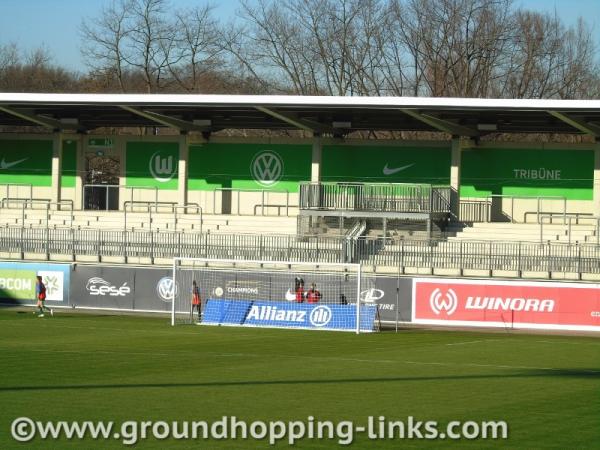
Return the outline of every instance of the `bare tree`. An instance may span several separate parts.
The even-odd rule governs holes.
[[[10,67],[18,65],[20,63],[20,59],[18,47],[16,43],[13,42],[5,45],[0,45],[0,71]]]
[[[89,66],[93,71],[117,77],[121,90],[142,88],[146,93],[174,88],[190,92],[209,89],[225,89],[229,92],[291,93],[303,95],[392,95],[482,97],[584,98],[599,94],[600,86],[594,42],[589,28],[584,21],[568,29],[556,15],[537,13],[514,7],[512,0],[274,0],[240,1],[239,19],[228,24],[218,23],[212,17],[210,5],[169,14],[169,0],[118,0],[97,19],[82,26]]]
[[[116,78],[119,88],[124,93],[127,89],[124,72],[126,71],[124,57],[127,41],[132,31],[130,22],[131,18],[130,12],[132,7],[132,0],[118,0],[103,9],[99,17],[83,21],[80,30],[83,45],[81,50],[85,63],[94,74],[109,78]]]
[[[287,90],[297,94],[305,95],[314,94],[317,90],[313,66],[305,37],[297,23],[297,18],[285,7],[287,4],[276,5],[265,0],[259,0],[255,7],[242,0],[241,5],[240,18],[244,21],[239,25],[231,24],[224,39],[225,47],[239,64],[252,76],[269,84],[276,90]]]
[[[406,51],[413,83],[412,91],[414,95],[453,96],[487,96],[494,80],[502,76],[502,61],[510,51],[509,46],[511,31],[510,0],[410,0],[403,2],[395,1],[392,6],[398,25],[398,36]]]
[[[217,22],[212,16],[213,6],[207,5],[177,12],[175,18],[176,39],[175,43],[177,48],[173,53],[177,55],[168,61],[170,72],[180,87],[190,92],[199,90],[201,77],[205,74],[215,70],[220,62],[219,56],[222,48],[219,44],[219,32]]]
[[[133,0],[131,6],[132,25],[129,35],[128,47],[124,55],[124,61],[135,70],[139,70],[143,77],[146,92],[150,93],[160,89],[163,75],[168,68],[174,45],[174,28],[165,18],[167,10],[167,0]]]
[[[504,85],[502,95],[515,98],[580,98],[589,96],[589,91],[597,82],[597,64],[594,60],[595,49],[590,31],[581,20],[576,28],[566,29],[560,20],[556,15],[543,14],[519,10],[516,14],[517,33],[514,42],[514,51],[509,73]]]

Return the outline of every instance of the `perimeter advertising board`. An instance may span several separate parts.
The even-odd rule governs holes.
[[[570,283],[479,280],[435,279],[415,278],[413,282],[413,309],[412,319],[413,323],[456,326],[505,327],[556,330],[569,330],[600,331],[600,284]]]
[[[0,262],[0,300],[4,303],[31,304],[36,303],[35,292],[36,276],[41,276],[46,287],[47,303],[51,305],[67,305],[69,301],[70,265],[66,264],[34,263],[6,262]]]
[[[73,269],[71,282],[72,298],[72,306],[93,309],[103,309],[148,312],[170,312],[173,294],[175,287],[172,281],[172,269],[137,267],[116,267],[96,265],[76,265]]]

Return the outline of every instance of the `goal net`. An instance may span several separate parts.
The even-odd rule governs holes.
[[[172,310],[172,324],[189,324],[317,329],[369,332],[374,331],[378,307],[371,302],[361,301],[361,294],[374,286],[373,278],[364,275],[359,264],[307,263],[276,261],[225,260],[196,258],[174,258],[173,275],[175,282]]]

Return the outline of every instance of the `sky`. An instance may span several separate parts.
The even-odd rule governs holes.
[[[110,0],[0,0],[0,45],[15,42],[22,51],[31,51],[42,46],[49,51],[54,63],[69,69],[81,72],[85,71],[80,53],[79,42],[79,28],[83,18],[98,17],[103,5],[110,4]],[[515,0],[515,5],[534,10],[552,12],[556,11],[567,25],[573,25],[581,15],[592,26],[597,43],[600,48],[600,0]],[[219,0],[210,2],[216,6],[215,15],[221,20],[225,22],[234,17],[239,4],[238,0]],[[206,0],[172,0],[174,5],[183,8],[206,3]]]

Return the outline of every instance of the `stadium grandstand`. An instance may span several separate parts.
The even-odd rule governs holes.
[[[424,272],[462,275],[466,273],[524,277],[594,277],[600,270],[599,235],[600,177],[600,102],[591,101],[259,96],[0,94],[1,155],[0,251],[4,258],[159,263],[176,256],[190,256],[361,262],[376,271]],[[270,131],[301,130],[309,138],[226,138],[218,131],[250,129]],[[377,132],[434,132],[447,138],[438,140],[373,139]],[[105,130],[132,129],[138,134],[111,134]],[[150,127],[154,133],[140,136],[138,130]],[[495,139],[512,135],[510,141]]]
[[[56,94],[3,93],[0,97],[0,251],[2,259],[53,262],[168,266],[175,257],[335,263],[357,263],[373,275],[526,278],[595,281],[600,275],[600,101],[459,99],[452,98],[199,95]],[[397,299],[395,320],[410,320],[400,314]]]

